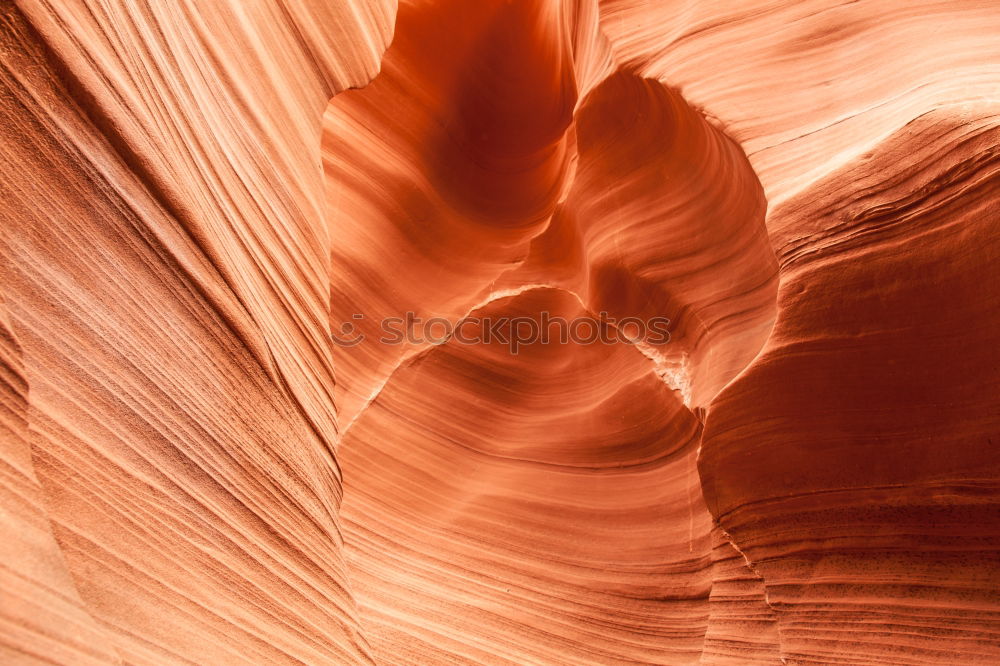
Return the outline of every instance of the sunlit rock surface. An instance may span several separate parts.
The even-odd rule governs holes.
[[[343,560],[338,512],[342,475],[333,455],[337,434],[327,324],[329,241],[323,222],[318,138],[322,111],[332,93],[371,80],[390,35],[394,8],[365,3],[247,3],[242,1],[149,3],[25,2],[2,10],[2,230],[0,282],[4,300],[4,416],[2,661],[161,663],[332,663],[369,660]]]
[[[13,664],[621,664],[1000,664],[1000,9],[990,2],[519,0],[210,0],[160,2],[19,0],[0,4],[0,658]],[[596,339],[532,339],[550,317],[595,323]],[[437,319],[399,342],[383,340],[388,319]],[[630,339],[630,325],[666,321],[666,337]]]

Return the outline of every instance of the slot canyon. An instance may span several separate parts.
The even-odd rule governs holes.
[[[1000,4],[987,0],[0,0],[0,664],[330,664],[991,665],[1000,659]]]

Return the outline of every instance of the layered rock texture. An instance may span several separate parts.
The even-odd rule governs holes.
[[[19,664],[1000,664],[1000,9],[992,2],[521,0],[19,0],[0,4],[0,663]],[[544,337],[552,318],[585,326]],[[667,335],[629,335],[656,321]]]

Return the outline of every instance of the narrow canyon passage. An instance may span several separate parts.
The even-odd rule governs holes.
[[[707,633],[713,607],[718,628],[726,624],[725,606],[709,602],[720,559],[737,560],[737,578],[757,580],[716,529],[702,499],[696,463],[703,427],[691,408],[702,407],[758,353],[773,322],[777,266],[765,233],[763,192],[741,150],[662,83],[606,67],[579,90],[580,54],[601,53],[600,36],[557,2],[401,5],[396,36],[372,85],[334,97],[324,120],[324,158],[334,278],[331,289],[332,328],[347,323],[366,340],[333,349],[343,436],[337,455],[344,473],[345,547],[365,633],[380,663],[442,662],[457,658],[475,662],[696,663],[706,654],[774,656],[758,639],[773,622],[758,583],[741,611],[750,618],[721,629],[715,646]],[[670,319],[670,339],[651,344],[530,343],[517,351],[505,343],[384,343],[380,323],[408,312],[443,321],[526,319],[543,326],[546,318]],[[488,326],[472,324],[461,331],[480,341]],[[460,24],[469,48],[446,39]],[[581,33],[593,43],[570,40]]]
[[[0,664],[268,665],[617,664],[992,666],[1000,662],[1000,35],[1000,5],[981,0],[0,0]]]

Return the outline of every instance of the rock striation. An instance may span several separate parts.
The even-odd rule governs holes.
[[[1000,149],[1000,12],[987,1],[946,2],[510,0],[187,0],[167,2],[17,0],[0,3],[0,662],[15,664],[995,664],[1000,662]]]

